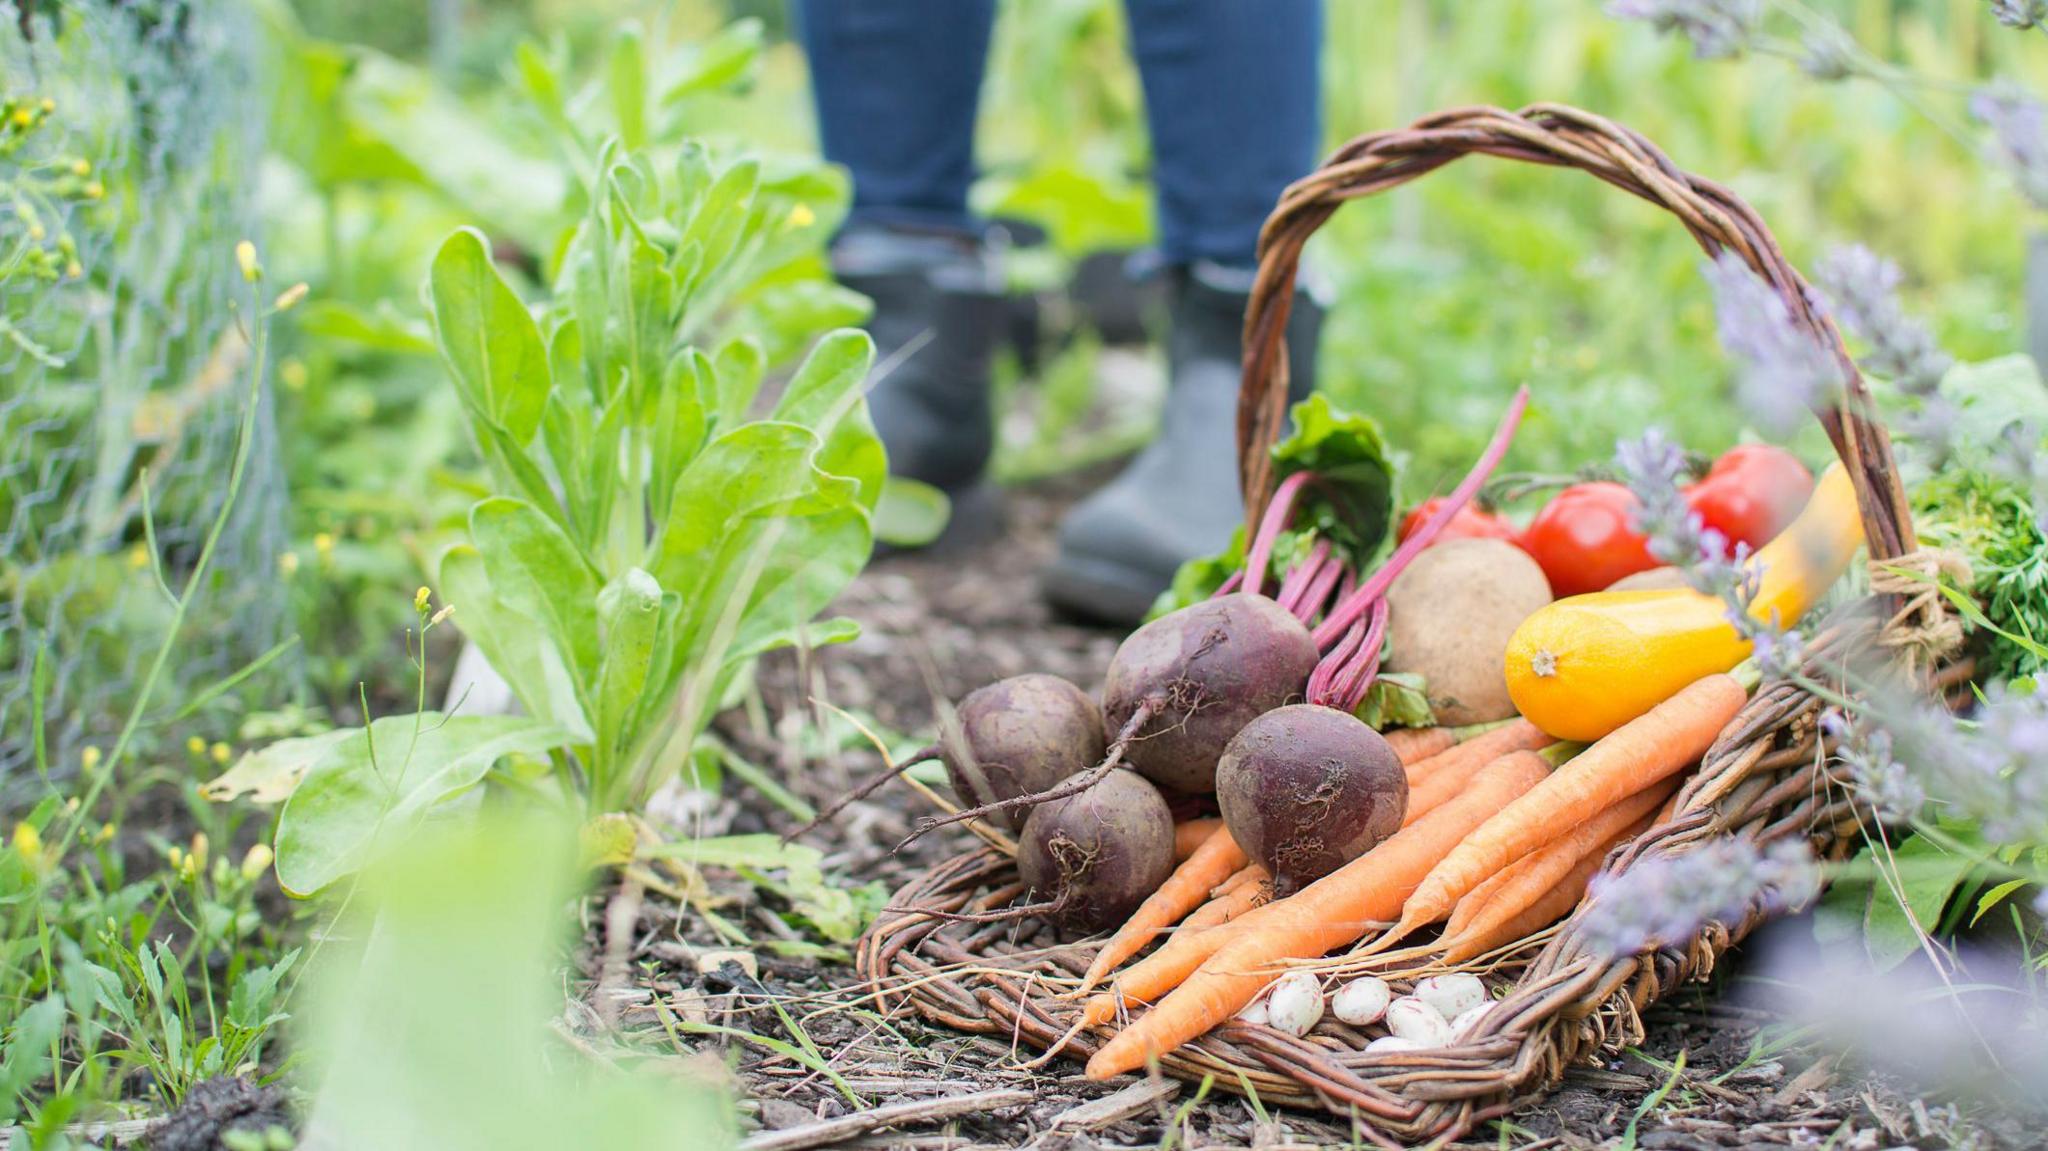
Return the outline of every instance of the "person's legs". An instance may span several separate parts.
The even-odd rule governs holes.
[[[1240,269],[1253,266],[1259,228],[1286,185],[1311,171],[1320,147],[1320,59],[1324,22],[1322,0],[1126,0],[1133,52],[1140,69],[1151,141],[1161,254],[1171,263],[1189,264],[1201,259]]]
[[[798,33],[809,60],[821,145],[826,158],[849,168],[855,188],[851,225],[874,224],[965,231],[972,227],[966,201],[973,174],[973,132],[995,12],[995,0],[795,0]]]
[[[1183,561],[1221,550],[1243,516],[1235,463],[1235,404],[1240,375],[1241,329],[1261,225],[1286,185],[1313,169],[1319,132],[1321,0],[1126,0],[1151,126],[1162,254],[1172,269],[1169,395],[1159,435],[1116,479],[1078,506],[1061,526],[1059,555],[1044,577],[1048,598],[1070,611],[1121,623],[1136,622]],[[1299,294],[1289,322],[1290,377],[1298,398],[1312,385],[1319,310]]]
[[[955,495],[956,524],[989,519],[978,485],[993,447],[990,358],[1002,315],[1002,289],[988,267],[966,199],[973,176],[973,128],[994,15],[994,0],[795,0],[799,35],[809,59],[822,148],[827,158],[848,168],[853,182],[853,211],[831,254],[836,278],[875,302],[868,326],[884,368],[870,383],[869,410],[888,453],[891,474],[934,484]]]

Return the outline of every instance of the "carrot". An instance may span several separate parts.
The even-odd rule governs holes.
[[[1442,959],[1454,963],[1488,953],[1526,938],[1571,913],[1584,898],[1593,877],[1599,873],[1611,851],[1654,825],[1653,819],[1642,819],[1584,856],[1546,891],[1515,913],[1490,924],[1474,919],[1464,935],[1452,941]]]
[[[1271,878],[1262,866],[1255,864],[1249,864],[1227,878],[1210,891],[1209,897],[1213,899],[1229,894],[1245,883],[1264,882]]]
[[[1175,825],[1174,858],[1177,863],[1186,861],[1223,826],[1221,819],[1216,817],[1207,817],[1186,820]]]
[[[1733,675],[1716,673],[1697,680],[1645,714],[1621,726],[1578,755],[1574,761],[1494,815],[1438,863],[1410,898],[1392,934],[1398,938],[1447,915],[1459,899],[1503,868],[1560,836],[1591,812],[1600,811],[1675,774],[1698,759],[1747,700],[1747,687]]]
[[[1357,939],[1373,925],[1393,918],[1429,869],[1488,816],[1550,775],[1549,763],[1532,751],[1498,759],[1472,781],[1472,787],[1425,819],[1402,830],[1336,872],[1221,929],[1203,933],[1198,939],[1218,938],[1212,955],[1178,988],[1099,1050],[1086,1066],[1090,1078],[1103,1079],[1130,1070],[1199,1035],[1235,1014],[1281,973],[1277,965],[1289,960],[1311,958]],[[1136,986],[1127,978],[1118,984],[1124,996],[1156,996],[1172,984]]]
[[[1535,750],[1553,742],[1552,738],[1526,720],[1514,719],[1499,725],[1487,725],[1487,729],[1430,758],[1411,764],[1404,764],[1411,790],[1430,776],[1450,770],[1464,770],[1466,778],[1499,757],[1520,750]]]
[[[1213,832],[1137,909],[1099,951],[1081,981],[1080,992],[1086,992],[1110,972],[1137,953],[1156,936],[1210,899],[1212,890],[1244,868],[1248,858],[1226,829]]]
[[[1382,734],[1404,767],[1421,762],[1451,748],[1459,742],[1454,728],[1436,726],[1423,728],[1406,728],[1387,731]]]
[[[1124,990],[1127,986],[1149,988],[1151,996],[1173,987],[1192,972],[1219,947],[1223,933],[1205,930],[1232,922],[1267,903],[1271,898],[1270,876],[1257,864],[1245,870],[1256,872],[1256,880],[1239,882],[1188,916],[1157,951],[1118,974],[1113,983],[1115,990],[1093,994],[1083,1008],[1084,1025],[1093,1026],[1114,1020],[1119,1009],[1136,996]]]
[[[1479,953],[1465,947],[1474,939],[1485,939],[1545,895],[1589,855],[1601,855],[1618,834],[1647,818],[1679,785],[1674,778],[1658,784],[1584,820],[1558,839],[1503,869],[1462,898],[1451,913],[1442,936],[1447,958],[1453,961]]]
[[[1197,933],[1207,928],[1229,922],[1269,901],[1272,897],[1270,876],[1262,866],[1254,864],[1235,875],[1229,890],[1213,897],[1183,920],[1175,930],[1175,935]]]

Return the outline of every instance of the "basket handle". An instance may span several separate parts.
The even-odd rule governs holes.
[[[1317,170],[1289,187],[1262,228],[1258,271],[1245,316],[1243,372],[1236,431],[1249,539],[1275,486],[1270,451],[1285,424],[1288,375],[1284,338],[1302,248],[1308,239],[1343,203],[1397,187],[1469,154],[1479,153],[1548,166],[1577,168],[1675,214],[1709,255],[1732,249],[1785,300],[1794,322],[1822,338],[1844,370],[1841,393],[1815,410],[1853,481],[1872,558],[1895,559],[1916,547],[1909,507],[1896,475],[1889,437],[1835,325],[1812,301],[1808,285],[1789,264],[1761,217],[1732,191],[1713,181],[1684,172],[1645,138],[1603,118],[1565,105],[1537,104],[1515,112],[1484,106],[1449,109],[1421,119],[1407,128],[1361,135],[1338,149]]]

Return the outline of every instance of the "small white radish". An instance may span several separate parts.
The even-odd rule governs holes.
[[[1455,1038],[1464,1038],[1470,1035],[1477,1025],[1492,1007],[1491,1002],[1484,1002],[1461,1013],[1450,1022],[1450,1028]]]
[[[1389,1029],[1394,1035],[1411,1040],[1424,1047],[1440,1047],[1451,1039],[1450,1027],[1445,1018],[1427,1002],[1413,996],[1404,996],[1393,1000],[1386,1011],[1385,1020]]]
[[[1268,1004],[1266,998],[1261,998],[1254,1001],[1238,1012],[1236,1020],[1240,1022],[1261,1025],[1268,1025],[1270,1021]]]
[[[1334,994],[1331,1005],[1333,1014],[1342,1022],[1355,1026],[1365,1026],[1376,1022],[1383,1017],[1392,999],[1391,990],[1385,981],[1377,977],[1366,976],[1348,982]]]
[[[1413,994],[1434,1008],[1448,1021],[1486,1002],[1488,997],[1485,987],[1478,977],[1467,973],[1452,973],[1422,979],[1416,983]]]
[[[1396,1035],[1389,1035],[1376,1038],[1370,1041],[1365,1048],[1365,1053],[1381,1053],[1423,1049],[1424,1044],[1411,1039]]]
[[[1266,999],[1269,1026],[1290,1035],[1303,1036],[1320,1020],[1324,1012],[1324,1001],[1319,981],[1314,974],[1304,971],[1296,971],[1283,976],[1274,983]]]

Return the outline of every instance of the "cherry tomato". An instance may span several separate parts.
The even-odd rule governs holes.
[[[1469,503],[1456,512],[1431,543],[1460,538],[1492,538],[1514,541],[1516,534],[1514,527],[1501,518]],[[1419,529],[1421,525],[1438,512],[1446,501],[1444,497],[1434,497],[1413,508],[1402,520],[1397,535],[1397,542],[1404,542]]]
[[[1601,590],[1627,575],[1659,566],[1648,550],[1646,539],[1633,528],[1632,516],[1638,501],[1624,485],[1610,482],[1589,482],[1566,487],[1537,514],[1519,541],[1547,575],[1553,594],[1560,597]]]
[[[1765,444],[1751,444],[1734,447],[1716,460],[1705,477],[1685,490],[1686,502],[1707,526],[1723,534],[1732,543],[1744,543],[1755,549],[1777,535],[1801,510],[1811,494],[1814,482],[1812,474],[1798,459],[1784,449]]]

